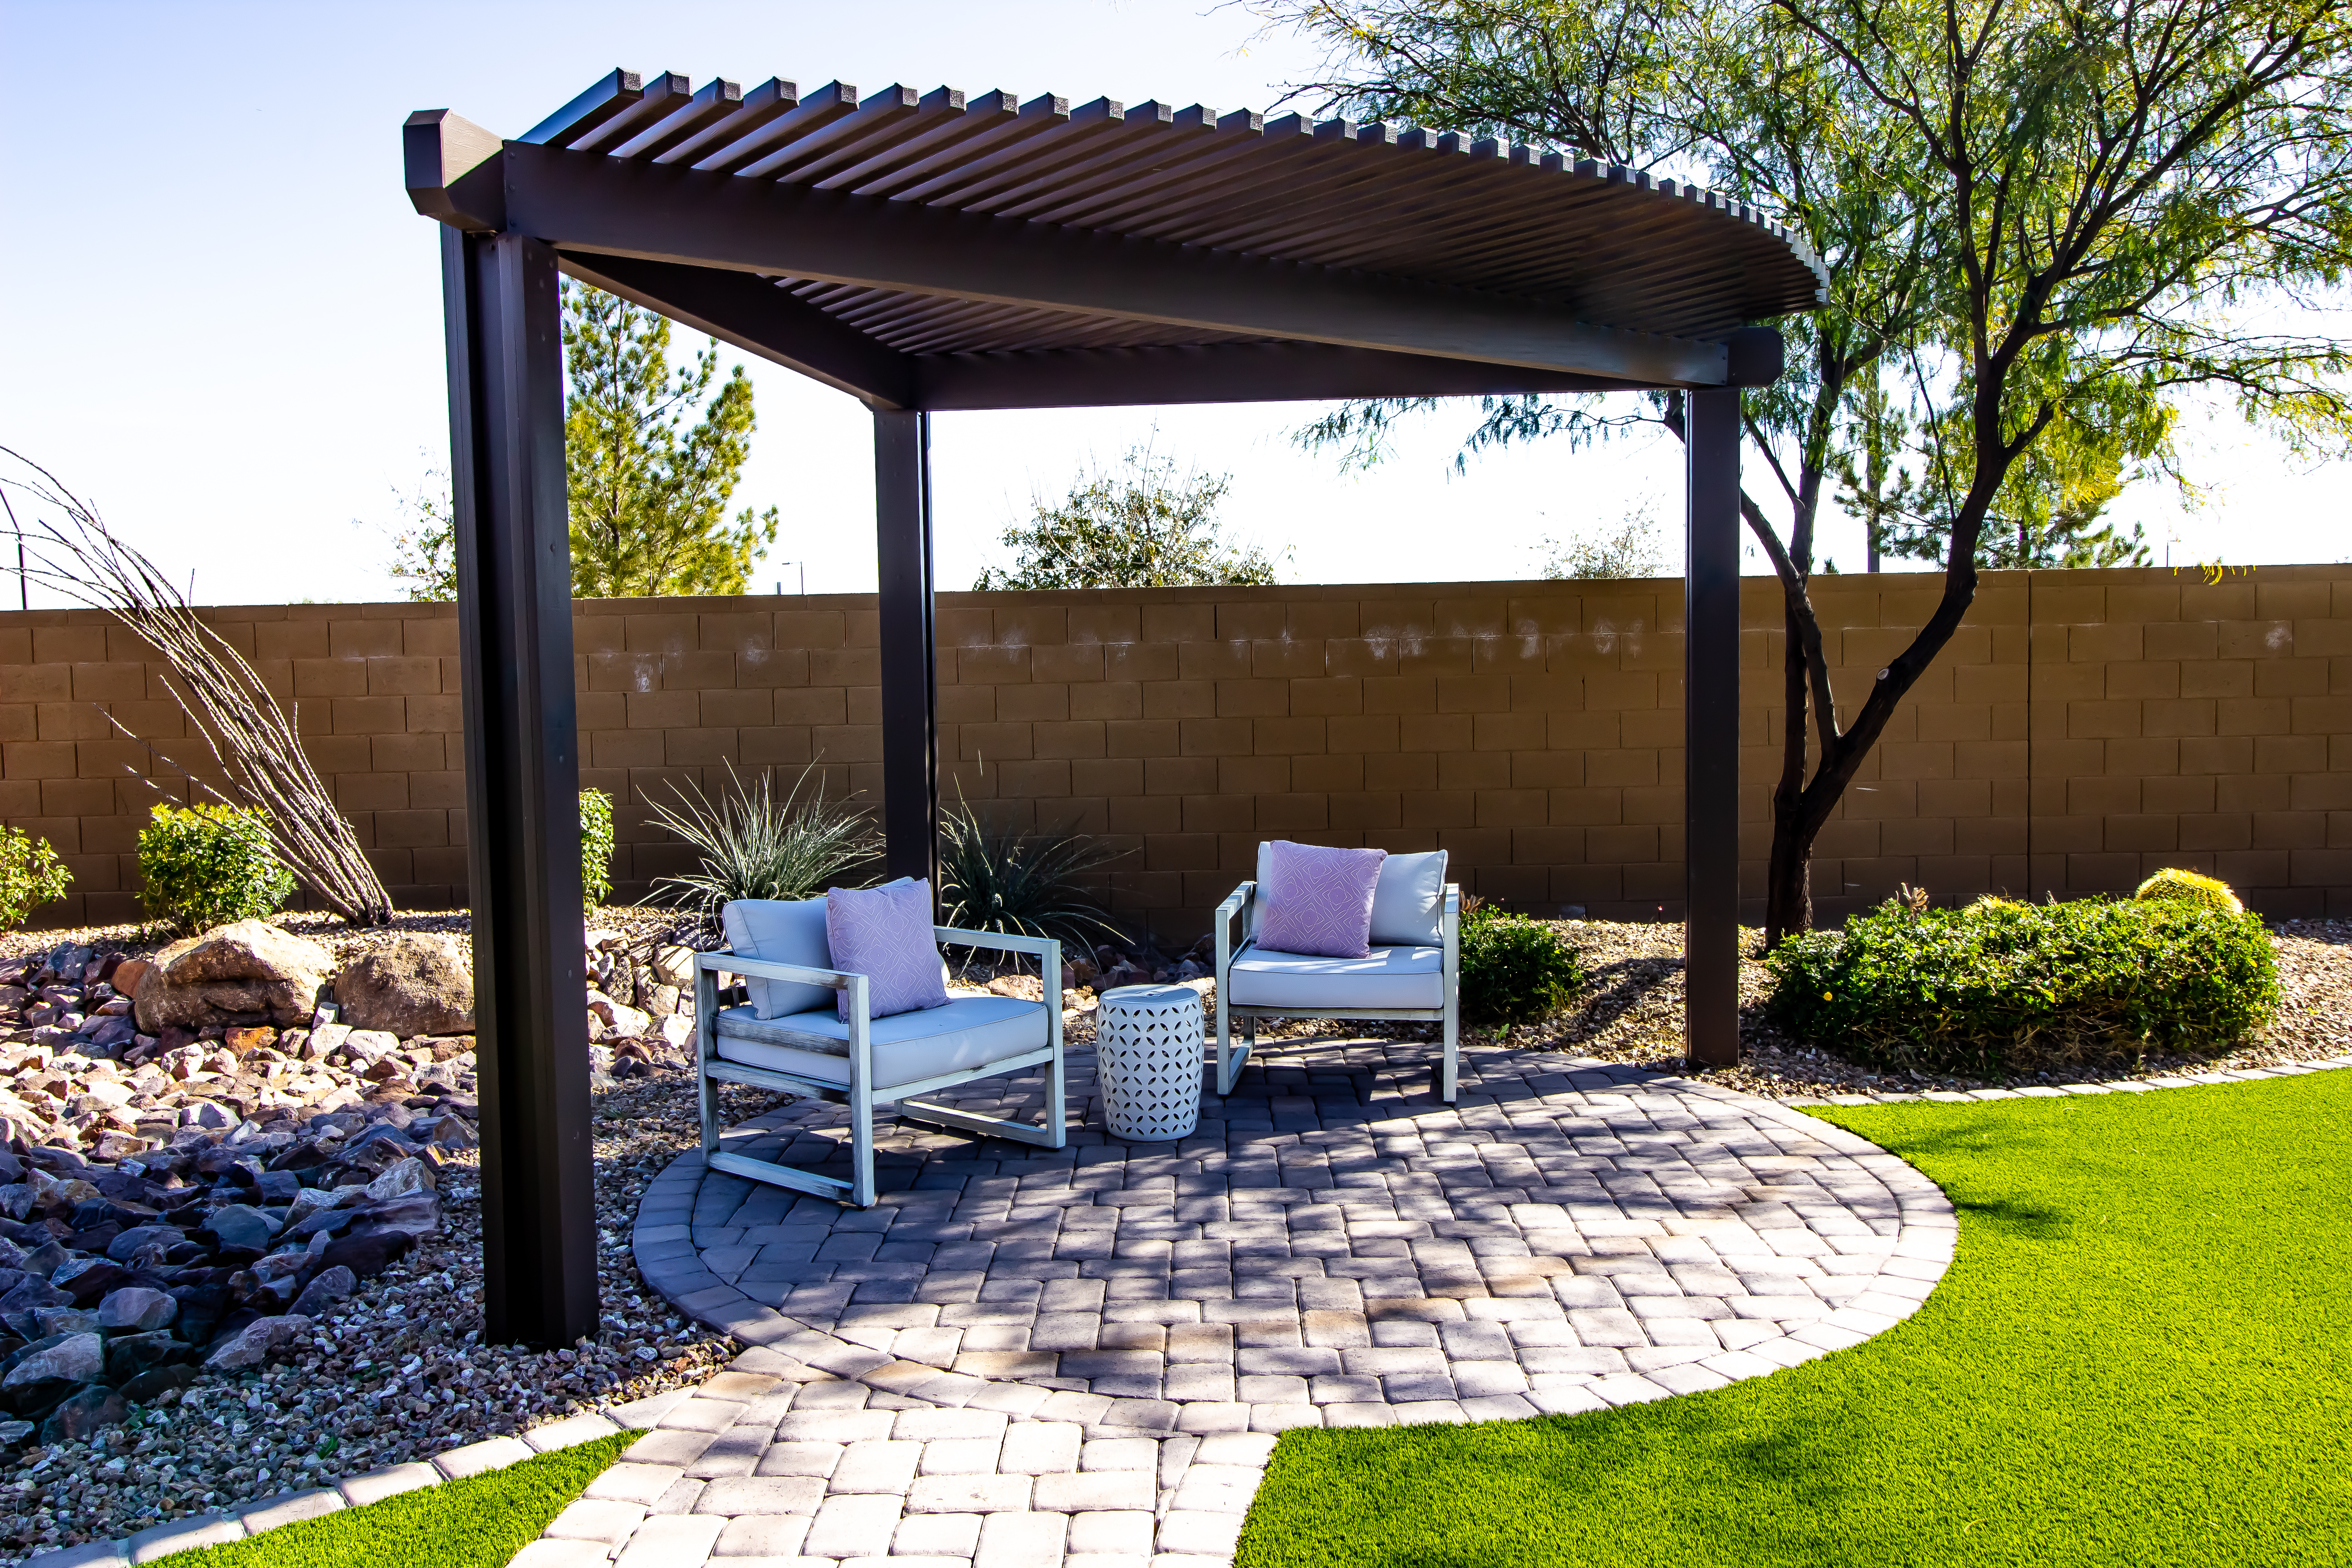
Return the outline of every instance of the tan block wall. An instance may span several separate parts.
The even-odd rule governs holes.
[[[1449,852],[1466,888],[1538,911],[1675,919],[1681,871],[1680,583],[1654,580],[941,595],[939,606],[942,785],[1022,822],[1101,834],[1129,853],[1110,877],[1118,907],[1167,938],[1194,935],[1268,836]],[[1963,629],[1901,709],[1818,846],[1813,886],[1830,920],[1913,881],[1942,897],[2118,891],[2161,864],[2211,870],[2278,915],[2352,910],[2352,567],[2267,567],[2216,585],[2160,570],[1987,574]],[[819,764],[831,795],[879,793],[878,622],[870,596],[582,602],[575,613],[583,780],[622,801],[615,883],[630,898],[688,858],[645,822],[643,802],[685,782],[723,786],[727,770]],[[454,612],[444,605],[224,607],[207,616],[297,710],[312,754],[402,904],[437,908],[464,900],[464,825]],[[0,613],[0,819],[50,837],[76,871],[75,897],[39,917],[57,924],[135,913],[135,835],[170,761],[207,769],[144,650],[94,613]],[[1776,584],[1745,584],[1741,735],[1748,916],[1759,918],[1770,790],[1779,770],[1780,618]],[[1847,576],[1813,584],[1841,702],[1853,705],[1934,605],[1937,579]]]

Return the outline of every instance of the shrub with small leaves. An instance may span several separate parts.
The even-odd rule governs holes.
[[[1797,1037],[1869,1064],[1903,1069],[1986,1075],[2128,1063],[2152,1048],[2197,1054],[2227,1052],[2270,1019],[2279,998],[2274,952],[2259,916],[2174,900],[2086,900],[2035,906],[1987,898],[1960,910],[1914,910],[1894,901],[1849,920],[1844,929],[1789,937],[1767,957],[1775,982],[1769,1006],[1776,1021]]]
[[[22,926],[33,908],[63,898],[71,885],[71,874],[58,857],[49,842],[19,829],[0,826],[0,930],[13,931]]]
[[[204,803],[186,809],[159,804],[138,839],[142,905],[150,914],[184,931],[200,931],[226,923],[268,914],[280,907],[294,887],[295,879],[278,858],[265,814],[234,805]]]
[[[1505,1027],[1546,1017],[1568,1006],[1585,981],[1574,952],[1552,927],[1529,918],[1507,913],[1486,904],[1464,920],[1460,928],[1459,1005],[1466,1022]]]
[[[592,907],[602,904],[611,892],[610,867],[614,849],[614,797],[600,789],[583,789],[579,795],[579,808],[583,889],[585,904]]]
[[[2222,880],[2186,869],[2167,868],[2146,879],[2138,886],[2134,898],[2143,900],[2170,900],[2203,905],[2232,913],[2242,912],[2244,905],[2231,889]]]

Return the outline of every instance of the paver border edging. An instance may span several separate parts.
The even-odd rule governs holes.
[[[23,1568],[130,1568],[175,1552],[241,1540],[299,1521],[375,1502],[417,1489],[499,1470],[539,1455],[572,1447],[654,1423],[694,1391],[682,1388],[616,1407],[608,1414],[626,1417],[618,1424],[605,1414],[585,1413],[530,1429],[517,1436],[497,1436],[447,1449],[427,1461],[413,1461],[344,1479],[330,1486],[264,1499],[235,1510],[168,1521],[126,1538],[55,1549],[26,1559]]]

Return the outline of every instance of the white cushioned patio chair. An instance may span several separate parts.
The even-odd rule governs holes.
[[[1369,952],[1364,958],[1336,958],[1278,952],[1255,944],[1265,900],[1260,895],[1269,864],[1269,846],[1259,845],[1257,879],[1242,882],[1214,913],[1218,1092],[1229,1095],[1255,1047],[1256,1021],[1270,1018],[1429,1021],[1441,1026],[1443,1058],[1437,1079],[1440,1097],[1450,1105],[1457,1099],[1460,888],[1444,880],[1446,852],[1389,856],[1381,865],[1373,897]]]
[[[1058,987],[1049,986],[1046,1003],[997,995],[951,995],[946,1005],[871,1018],[867,976],[832,968],[823,899],[800,901],[744,900],[727,904],[721,916],[732,951],[697,956],[696,1020],[702,1147],[709,1168],[865,1207],[875,1204],[874,1107],[890,1101],[902,1119],[1057,1149],[1066,1145],[1062,1023]],[[851,1125],[850,1181],[721,1151],[717,1085],[732,1083],[816,1097],[848,1106]],[[984,1116],[910,1098],[962,1083],[1041,1066],[1046,1068],[1045,1110],[1042,1126]],[[934,941],[1037,956],[1044,977],[1060,974],[1060,943],[1053,940],[934,926]],[[741,976],[751,999],[721,1011],[717,1002],[720,973]],[[849,997],[848,1016],[839,1017],[835,997]]]

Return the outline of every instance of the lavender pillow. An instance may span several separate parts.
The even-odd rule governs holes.
[[[1346,958],[1366,957],[1374,892],[1386,851],[1377,848],[1343,848],[1309,846],[1276,840],[1268,846],[1266,876],[1258,894],[1266,907],[1255,938],[1259,947],[1281,952]]]
[[[867,889],[830,889],[825,896],[825,925],[832,968],[867,976],[869,1017],[877,1019],[901,1013],[943,1006],[948,1001],[932,919],[932,892],[928,879]],[[849,994],[845,990],[836,995],[837,1016],[849,1016]]]

